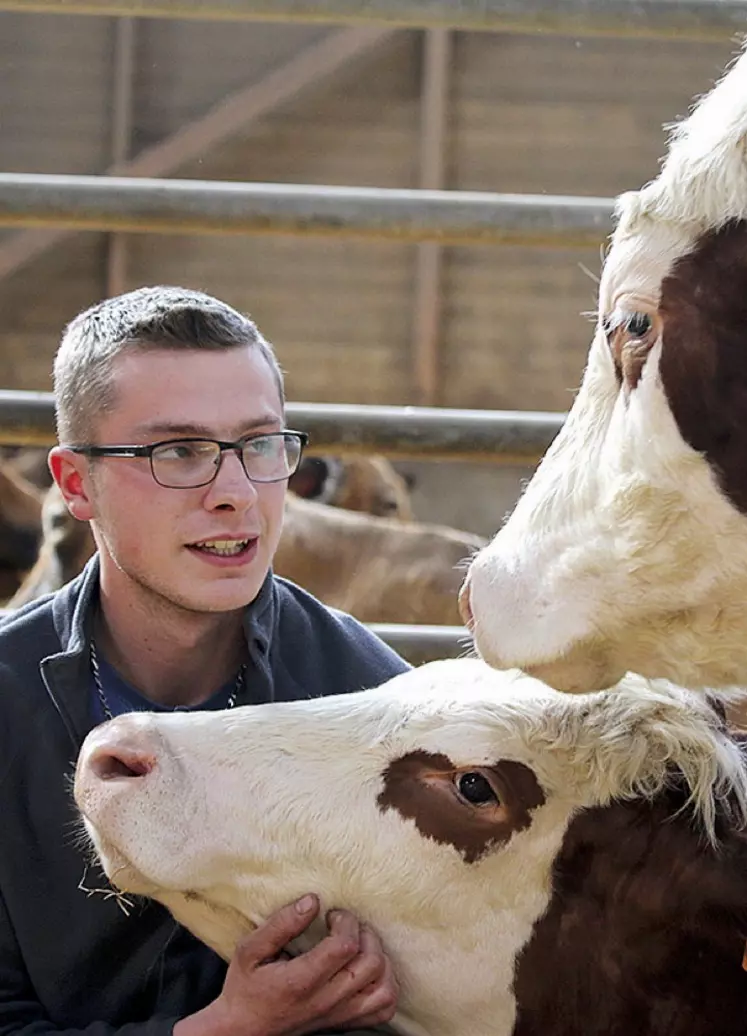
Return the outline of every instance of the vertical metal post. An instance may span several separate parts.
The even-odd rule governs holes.
[[[129,157],[132,138],[135,37],[135,22],[133,18],[123,17],[115,20],[114,63],[114,74],[112,96],[112,103],[110,165],[123,164]],[[122,234],[112,233],[107,239],[106,296],[120,295],[126,289],[127,269],[127,251],[126,240]]]
[[[442,266],[442,245],[432,242],[425,242],[417,245],[412,328],[413,372],[417,404],[434,406],[438,400],[438,377],[442,303],[441,294]],[[423,34],[423,69],[421,99],[420,168],[419,185],[420,189],[442,189],[445,181],[445,144],[447,121],[451,35],[449,29],[426,29]]]

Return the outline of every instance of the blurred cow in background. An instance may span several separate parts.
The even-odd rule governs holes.
[[[363,512],[381,517],[398,518],[402,520],[412,520],[414,516],[409,491],[413,486],[398,473],[387,459],[380,455],[347,457],[343,459],[331,457],[304,456],[298,469],[289,480],[289,488],[300,497],[344,509]]]
[[[0,460],[0,600],[9,597],[18,587],[24,575],[34,564],[37,558],[42,535],[42,492]]]

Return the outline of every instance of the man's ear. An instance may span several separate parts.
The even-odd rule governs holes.
[[[58,446],[51,450],[48,458],[49,468],[71,514],[78,520],[89,521],[94,517],[94,512],[90,489],[89,460],[65,447]]]

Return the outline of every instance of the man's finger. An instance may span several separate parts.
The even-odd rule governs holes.
[[[328,988],[331,1003],[335,1003],[361,993],[369,987],[375,988],[382,980],[387,972],[388,962],[379,939],[367,926],[363,925],[361,929],[359,953],[348,963],[344,964],[341,968],[329,981]]]
[[[318,989],[326,985],[339,971],[360,953],[360,925],[357,919],[347,911],[335,910],[328,915],[329,934],[315,946],[289,963],[288,975],[295,988],[297,982],[307,990]]]
[[[351,998],[342,1001],[325,1014],[326,1023],[333,1026],[343,1026],[347,1028],[362,1029],[375,1028],[392,1020],[396,1012],[399,994],[399,989],[388,964],[387,971],[382,980]]]
[[[261,925],[238,944],[236,954],[241,966],[249,968],[276,957],[290,941],[302,934],[317,915],[319,910],[319,902],[316,896],[308,895],[276,911]]]

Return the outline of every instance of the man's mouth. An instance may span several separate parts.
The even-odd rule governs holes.
[[[238,557],[248,550],[255,544],[257,537],[244,539],[218,539],[191,544],[189,548],[199,552],[222,557]]]

